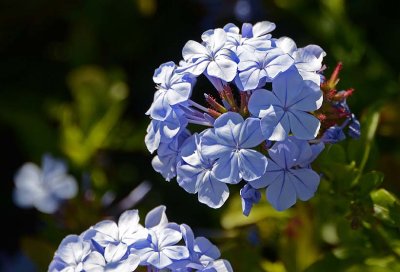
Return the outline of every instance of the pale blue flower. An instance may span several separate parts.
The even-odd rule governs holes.
[[[314,139],[317,135],[320,127],[320,123],[318,119],[309,113],[318,109],[322,104],[323,96],[319,86],[310,81],[304,81],[301,77],[296,69],[290,69],[285,72],[279,74],[272,82],[272,92],[264,89],[259,89],[254,92],[250,98],[249,103],[249,110],[253,115],[261,118],[261,124],[262,132],[266,139],[276,141],[284,140],[290,132],[298,139]]]
[[[178,184],[188,192],[194,194],[198,193],[198,201],[214,208],[218,208],[222,206],[229,196],[229,190],[226,184],[220,181],[214,176],[215,166],[215,159],[211,159],[203,156],[201,151],[200,140],[200,136],[196,133],[187,140],[181,150],[182,162],[177,168],[177,178]]]
[[[191,94],[192,89],[192,85],[194,81],[192,77],[187,74],[180,74],[176,73],[176,64],[172,62],[168,62],[163,64],[158,68],[154,72],[153,80],[157,85],[158,90],[155,93],[153,102],[150,108],[147,113],[152,118],[156,120],[162,121],[166,119],[170,114],[172,110],[172,106],[181,103],[186,102],[189,98]]]
[[[185,246],[177,245],[182,239],[182,235],[180,231],[167,226],[163,228],[154,228],[148,230],[148,237],[146,240],[142,240],[134,244],[131,249],[131,253],[140,256],[141,261],[141,265],[151,265],[159,269],[165,268],[172,264],[175,261],[185,259],[189,257],[189,251]]]
[[[147,133],[145,137],[145,144],[148,149],[152,154],[159,147],[160,143],[169,143],[173,141],[177,136],[180,132],[184,131],[188,123],[187,119],[184,112],[178,108],[174,108],[169,114],[164,121],[152,120],[147,128]]]
[[[165,212],[167,208],[162,205],[152,209],[145,217],[145,227],[139,224],[138,210],[126,210],[120,217],[117,224],[110,220],[103,220],[80,235],[70,235],[64,238],[56,252],[48,270],[50,272],[127,272],[136,271],[138,266],[147,266],[148,270],[160,269],[164,271],[189,272],[187,271],[231,272],[232,268],[227,260],[216,260],[220,255],[218,248],[203,237],[195,238],[189,226],[185,225],[181,226],[173,222],[169,222]]]
[[[77,272],[84,271],[84,264],[87,258],[91,252],[91,243],[82,239],[80,236],[74,235],[69,235],[63,239],[55,253],[53,261],[50,263],[48,271],[51,272]]]
[[[122,243],[128,246],[141,239],[145,239],[147,236],[147,231],[143,226],[139,224],[139,216],[137,210],[128,210],[121,214],[118,221],[118,224],[111,220],[104,220],[91,227],[85,234],[85,239],[92,240],[96,242],[99,245],[104,248],[111,244],[117,245]]]
[[[247,216],[250,214],[251,209],[253,205],[259,202],[261,198],[261,194],[258,190],[254,188],[249,184],[247,183],[240,191],[241,200],[242,204],[242,210],[244,215]]]
[[[279,73],[287,70],[293,63],[293,59],[278,48],[274,48],[266,51],[254,51],[244,50],[239,56],[240,61],[238,65],[238,75],[236,78],[235,82],[239,89],[244,91],[251,90],[262,87],[268,82],[271,82]]]
[[[152,164],[153,168],[158,172],[161,173],[164,178],[169,181],[176,176],[176,168],[180,157],[179,156],[180,149],[182,144],[190,135],[188,131],[184,131],[170,143],[160,143],[157,152],[157,156],[153,157]]]
[[[275,24],[267,21],[262,21],[264,22],[259,22],[254,25],[245,22],[242,26],[242,34],[240,34],[239,28],[235,25],[231,23],[227,24],[223,28],[227,34],[227,41],[225,47],[230,49],[238,55],[245,51],[266,50],[272,48],[271,35],[272,34],[268,34],[275,29]]]
[[[224,48],[227,36],[223,29],[215,29],[204,45],[191,40],[186,43],[182,51],[182,54],[186,64],[177,70],[179,72],[188,72],[197,76],[206,71],[207,74],[212,77],[218,78],[227,82],[232,81],[236,75],[237,66],[236,59],[236,55],[231,50]]]
[[[313,82],[318,85],[322,84],[321,83],[322,76],[320,72],[322,68],[322,61],[326,54],[320,46],[316,45],[309,45],[303,48],[298,48],[293,40],[287,37],[283,37],[275,41],[278,48],[285,52],[289,55],[294,59],[294,63],[300,74],[304,80],[309,80]]]
[[[19,207],[26,208],[34,207],[44,213],[53,213],[57,211],[64,200],[73,198],[78,193],[78,187],[75,178],[67,174],[67,166],[63,161],[55,159],[49,155],[44,155],[42,161],[42,169],[32,163],[26,163],[17,172],[14,179],[15,184],[14,195],[14,201]]]
[[[178,264],[182,267],[185,263],[186,270],[173,269],[173,271],[189,271],[186,269],[191,268],[196,270],[194,271],[202,272],[206,271],[213,272],[211,271],[220,272],[229,272],[233,271],[228,261],[222,260],[218,260],[220,253],[219,249],[206,238],[204,237],[197,237],[195,238],[192,230],[187,224],[183,224],[180,226],[183,238],[188,249],[190,254],[190,258]],[[173,268],[177,268],[174,265]]]
[[[320,176],[310,168],[302,168],[306,164],[310,164],[310,159],[316,155],[306,141],[298,140],[292,137],[288,137],[285,141],[275,143],[269,151],[269,155],[272,159],[269,159],[267,169],[263,177],[257,180],[249,181],[250,185],[257,189],[267,187],[267,199],[272,205],[276,209],[280,211],[287,209],[296,203],[296,198],[304,201],[308,200],[313,196],[317,189],[320,181]]]
[[[117,245],[110,244],[106,247],[104,251],[104,255],[97,251],[92,251],[87,257],[83,265],[84,271],[87,272],[130,272],[134,271],[138,266],[140,262],[140,257],[131,253],[130,255],[127,245],[121,243]]]
[[[235,184],[239,183],[242,178],[248,181],[257,179],[262,176],[265,172],[267,164],[267,160],[265,156],[252,148],[256,147],[263,141],[263,137],[260,126],[260,120],[257,118],[247,118],[245,121],[239,113],[229,112],[220,116],[214,123],[214,129],[207,130],[201,138],[201,149],[202,155],[211,159],[217,159],[213,169],[213,173],[216,178],[221,181],[227,183]]]

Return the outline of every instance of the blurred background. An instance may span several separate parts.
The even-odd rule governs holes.
[[[190,39],[199,41],[202,32],[211,28],[221,27],[230,22],[237,24],[267,20],[277,24],[273,37],[290,36],[300,47],[317,43],[328,53],[324,60],[329,75],[338,61],[344,62],[339,88],[354,88],[355,92],[348,102],[354,113],[362,119],[372,109],[379,109],[380,119],[367,168],[382,171],[385,177],[382,186],[391,191],[393,196],[400,195],[400,36],[399,4],[395,1],[359,0],[124,0],[117,1],[105,0],[38,0],[32,1],[0,0],[0,144],[2,153],[0,157],[1,177],[0,205],[3,236],[0,248],[0,271],[45,271],[60,241],[68,233],[79,233],[100,220],[117,216],[125,209],[137,208],[142,216],[156,205],[165,204],[169,220],[191,225],[196,234],[207,236],[220,247],[224,258],[231,260],[235,271],[322,271],[376,271],[399,271],[400,241],[398,220],[393,222],[388,240],[397,241],[395,245],[376,247],[381,242],[378,234],[367,234],[356,223],[363,220],[362,213],[354,217],[350,199],[340,209],[318,196],[310,205],[319,210],[326,205],[332,208],[318,212],[300,204],[295,210],[281,213],[276,212],[264,201],[249,219],[241,215],[239,189],[232,188],[230,200],[220,209],[214,210],[197,202],[197,195],[190,195],[177,185],[175,180],[167,182],[150,167],[152,157],[143,143],[149,119],[145,114],[152,101],[155,88],[152,78],[154,70],[162,63],[169,61],[179,62],[183,45]],[[13,176],[22,164],[28,161],[40,164],[43,153],[49,153],[68,162],[70,171],[79,182],[79,195],[69,202],[56,215],[45,215],[33,209],[19,209],[12,202]],[[343,253],[355,249],[359,250],[356,256]],[[348,244],[341,255],[334,251]],[[352,143],[343,143],[343,150]]]

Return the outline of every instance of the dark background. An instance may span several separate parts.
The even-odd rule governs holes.
[[[179,223],[188,223],[194,228],[210,233],[219,228],[219,217],[225,208],[216,211],[198,203],[197,196],[188,194],[176,184],[175,179],[168,183],[150,167],[152,156],[146,149],[143,141],[149,118],[144,114],[152,102],[155,87],[152,78],[153,72],[160,64],[171,60],[179,63],[182,46],[190,39],[199,41],[202,32],[211,28],[222,27],[230,21],[239,25],[244,21],[255,23],[262,20],[274,21],[278,27],[273,33],[274,37],[289,36],[301,47],[311,43],[320,45],[327,53],[324,62],[330,72],[339,60],[344,64],[339,85],[343,89],[353,87],[356,91],[348,102],[356,115],[361,116],[365,110],[374,105],[383,106],[376,147],[376,168],[386,173],[385,185],[399,195],[400,158],[399,75],[400,26],[398,1],[358,0],[308,0],[250,0],[246,1],[222,0],[87,0],[83,1],[41,0],[30,1],[14,0],[0,0],[0,158],[0,197],[1,223],[5,230],[0,248],[0,262],[4,261],[4,266],[15,259],[22,264],[29,261],[17,258],[21,248],[26,249],[26,237],[34,237],[48,229],[57,229],[57,225],[52,225],[50,217],[44,216],[35,210],[21,210],[12,203],[13,175],[26,160],[40,164],[41,155],[48,152],[60,157],[66,156],[60,147],[59,132],[60,125],[51,114],[52,105],[73,102],[67,78],[72,71],[90,65],[108,74],[118,73],[130,90],[122,118],[132,126],[120,141],[132,141],[129,146],[110,146],[98,150],[86,166],[72,165],[71,171],[80,181],[81,174],[96,167],[103,167],[108,184],[93,192],[99,196],[109,187],[114,190],[117,202],[142,181],[147,180],[153,185],[152,190],[137,206],[143,214],[156,205],[165,204],[170,219]],[[75,207],[94,214],[92,219],[46,237],[52,244],[47,252],[52,252],[64,235],[72,231],[79,232],[110,213],[103,209],[91,207],[87,211],[78,201]],[[50,255],[44,257],[43,264],[50,260]]]

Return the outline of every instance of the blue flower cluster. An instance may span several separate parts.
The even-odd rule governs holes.
[[[70,235],[63,239],[56,252],[48,270],[50,272],[73,271],[92,272],[107,271],[130,272],[135,271],[141,267],[145,267],[148,272],[166,271],[187,272],[193,271],[212,272],[229,272],[233,271],[229,262],[220,258],[220,253],[217,247],[204,237],[195,237],[191,229],[188,225],[169,222],[165,213],[166,206],[158,206],[149,212],[145,219],[145,227],[139,223],[138,210],[127,210],[119,218],[118,223],[111,220],[105,220],[98,223],[80,235]]]
[[[57,211],[64,200],[73,198],[78,193],[78,186],[74,177],[67,174],[67,165],[61,160],[56,159],[49,155],[44,155],[42,161],[42,169],[32,163],[25,163],[17,172],[14,179],[15,186],[13,194],[15,204],[22,208],[29,208],[33,207],[44,213],[53,213]]]
[[[214,208],[220,208],[229,196],[228,184],[244,184],[240,192],[244,214],[248,215],[253,204],[259,202],[261,196],[258,189],[266,188],[267,200],[278,210],[284,210],[295,204],[297,199],[305,201],[311,198],[318,188],[320,177],[309,165],[324,148],[324,143],[334,143],[343,138],[334,131],[336,126],[342,129],[349,124],[336,122],[325,127],[326,108],[349,108],[344,100],[323,100],[331,90],[325,92],[321,87],[324,82],[322,59],[327,54],[318,46],[313,44],[299,49],[293,40],[287,37],[273,38],[270,32],[276,28],[274,23],[266,21],[254,24],[244,23],[240,29],[235,24],[228,24],[221,28],[206,31],[201,35],[202,42],[188,41],[182,49],[183,60],[177,65],[172,62],[165,63],[155,70],[153,79],[157,87],[152,104],[147,113],[151,119],[145,139],[146,146],[151,153],[158,151],[151,164],[168,181],[176,176],[178,184],[190,193],[197,194],[200,202]],[[207,107],[201,105],[190,98],[199,75],[204,75],[215,88],[218,99],[204,93]],[[350,129],[359,134],[359,123],[353,122]]]

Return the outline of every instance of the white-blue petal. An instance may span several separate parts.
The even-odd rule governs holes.
[[[241,179],[239,168],[239,155],[237,152],[233,151],[228,155],[221,157],[216,161],[215,166],[213,169],[213,173],[216,178],[221,181],[226,183],[235,184],[239,183]]]
[[[193,59],[195,60],[202,57],[207,56],[209,53],[207,49],[204,46],[197,42],[192,40],[189,40],[185,45],[182,50],[182,55],[185,61],[192,61]]]
[[[146,228],[153,228],[158,226],[162,226],[168,223],[168,220],[166,214],[165,215],[166,207],[163,205],[161,205],[157,207],[148,212],[145,218],[145,224]]]
[[[235,78],[237,69],[237,63],[225,57],[220,56],[213,61],[211,61],[208,65],[207,70],[207,74],[214,77],[221,79],[227,82],[230,82]]]
[[[282,141],[286,138],[290,131],[290,124],[289,119],[286,113],[279,107],[272,106],[266,110],[262,112],[263,117],[260,122],[262,132],[265,138],[272,141]]]
[[[265,173],[268,163],[267,159],[264,155],[257,151],[250,149],[242,149],[239,153],[239,158],[238,162],[239,170],[243,179],[247,181],[251,181],[259,178]]]
[[[202,185],[198,192],[198,198],[199,202],[203,203],[213,208],[219,208],[224,204],[227,199],[229,195],[229,191],[228,186],[224,183],[217,180],[213,177],[211,173],[207,173],[204,178]]]

